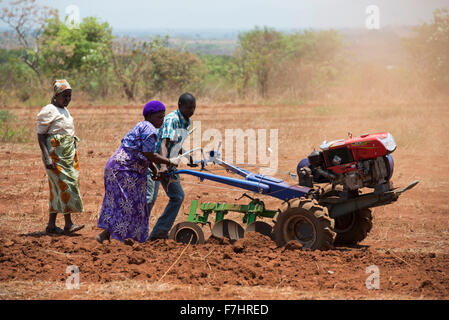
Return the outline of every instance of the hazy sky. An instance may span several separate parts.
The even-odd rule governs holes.
[[[303,28],[332,28],[355,27],[363,28],[368,15],[365,11],[368,5],[377,5],[379,9],[380,26],[393,25],[405,25],[420,24],[431,20],[434,8],[449,7],[449,0],[301,0],[164,0],[158,1],[148,0],[37,0],[37,3],[47,5],[59,10],[61,16],[65,16],[66,8],[70,5],[76,5],[79,9],[80,17],[95,16],[109,23],[115,30],[122,29],[152,29],[156,28],[171,29],[249,29],[255,26],[267,26],[281,29],[290,28],[296,29]],[[7,6],[11,0],[3,0],[0,7]]]

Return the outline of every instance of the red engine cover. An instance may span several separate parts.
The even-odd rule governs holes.
[[[356,170],[356,166],[355,165],[357,161],[372,159],[382,156],[384,156],[394,151],[396,147],[393,137],[387,132],[381,132],[383,133],[368,134],[349,139],[344,139],[332,141],[328,143],[324,141],[320,148],[325,152],[328,152],[334,149],[338,149],[344,147],[350,150],[353,156],[354,162],[338,165],[336,166],[331,163],[326,163],[329,170],[332,170],[336,173],[344,173],[344,172]]]
[[[388,151],[383,143],[378,138],[384,139],[387,137],[387,133],[379,133],[377,134],[373,134],[365,135],[351,139],[345,141],[345,145],[349,147],[352,151],[354,156],[354,160],[358,161],[359,160],[373,159],[382,156],[387,155]]]

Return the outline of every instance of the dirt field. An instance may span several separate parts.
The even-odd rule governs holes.
[[[96,224],[104,193],[103,172],[106,161],[119,145],[122,137],[140,118],[141,106],[82,106],[70,106],[79,138],[81,189],[86,213],[73,215],[74,222],[86,224],[86,228],[74,236],[50,236],[43,233],[48,219],[48,184],[37,141],[24,144],[0,143],[0,299],[313,299],[447,299],[449,295],[449,128],[449,103],[432,103],[424,101],[394,102],[388,104],[352,102],[280,106],[233,105],[207,106],[198,101],[197,111],[192,120],[201,122],[201,130],[217,129],[223,134],[228,128],[279,129],[279,170],[294,171],[299,160],[306,156],[324,140],[346,138],[350,130],[354,136],[369,132],[391,131],[399,147],[393,154],[395,161],[394,184],[402,187],[415,180],[420,180],[418,186],[402,195],[397,203],[374,209],[374,226],[367,238],[357,247],[342,247],[327,251],[305,251],[294,245],[279,248],[267,237],[252,233],[236,243],[209,241],[204,245],[184,246],[171,241],[159,240],[151,243],[126,245],[116,241],[100,245],[93,239],[98,232]],[[243,200],[235,201],[243,192],[221,185],[185,176],[183,182],[186,198],[176,222],[185,221],[191,200],[247,203]],[[34,119],[40,108],[8,107],[34,131]],[[66,268],[72,265],[80,267],[80,289],[66,289]],[[366,269],[373,265],[378,266],[380,283],[379,290],[367,290],[366,281],[371,274]],[[168,200],[162,190],[149,222],[151,229]],[[274,198],[260,196],[269,209],[277,209],[282,203]],[[58,216],[58,226],[63,227],[63,218]],[[293,183],[287,175],[276,175]],[[238,221],[239,215],[233,213],[232,218]],[[227,174],[222,169],[214,173]],[[204,227],[207,236],[210,228]]]

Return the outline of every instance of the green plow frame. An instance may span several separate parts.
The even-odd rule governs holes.
[[[272,226],[262,221],[257,221],[258,218],[269,218],[273,219],[278,212],[277,210],[267,210],[263,201],[249,197],[247,194],[242,195],[252,199],[247,205],[223,203],[217,203],[205,202],[200,204],[197,200],[192,200],[188,215],[187,221],[176,224],[170,233],[169,238],[181,243],[204,243],[204,234],[202,230],[199,226],[203,226],[207,224],[211,227],[212,236],[219,238],[227,238],[234,240],[244,237],[245,230],[239,223],[225,218],[229,212],[237,212],[243,214],[243,223],[246,224],[246,231],[255,231],[270,237],[272,236]],[[214,225],[209,221],[213,213],[215,216]]]
[[[204,225],[208,223],[209,216],[213,213],[215,213],[215,223],[216,223],[224,219],[225,215],[229,212],[236,212],[243,213],[243,223],[250,224],[256,221],[258,217],[274,218],[278,210],[266,210],[263,202],[258,199],[253,199],[248,205],[244,205],[223,203],[211,203],[209,202],[201,203],[199,207],[201,213],[197,213],[198,205],[198,200],[192,200],[187,221]]]

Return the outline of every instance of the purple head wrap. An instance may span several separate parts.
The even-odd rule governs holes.
[[[145,118],[148,114],[155,113],[162,111],[165,111],[166,109],[164,105],[164,104],[159,101],[153,100],[154,101],[150,101],[146,104],[145,105],[143,109],[143,115]]]

